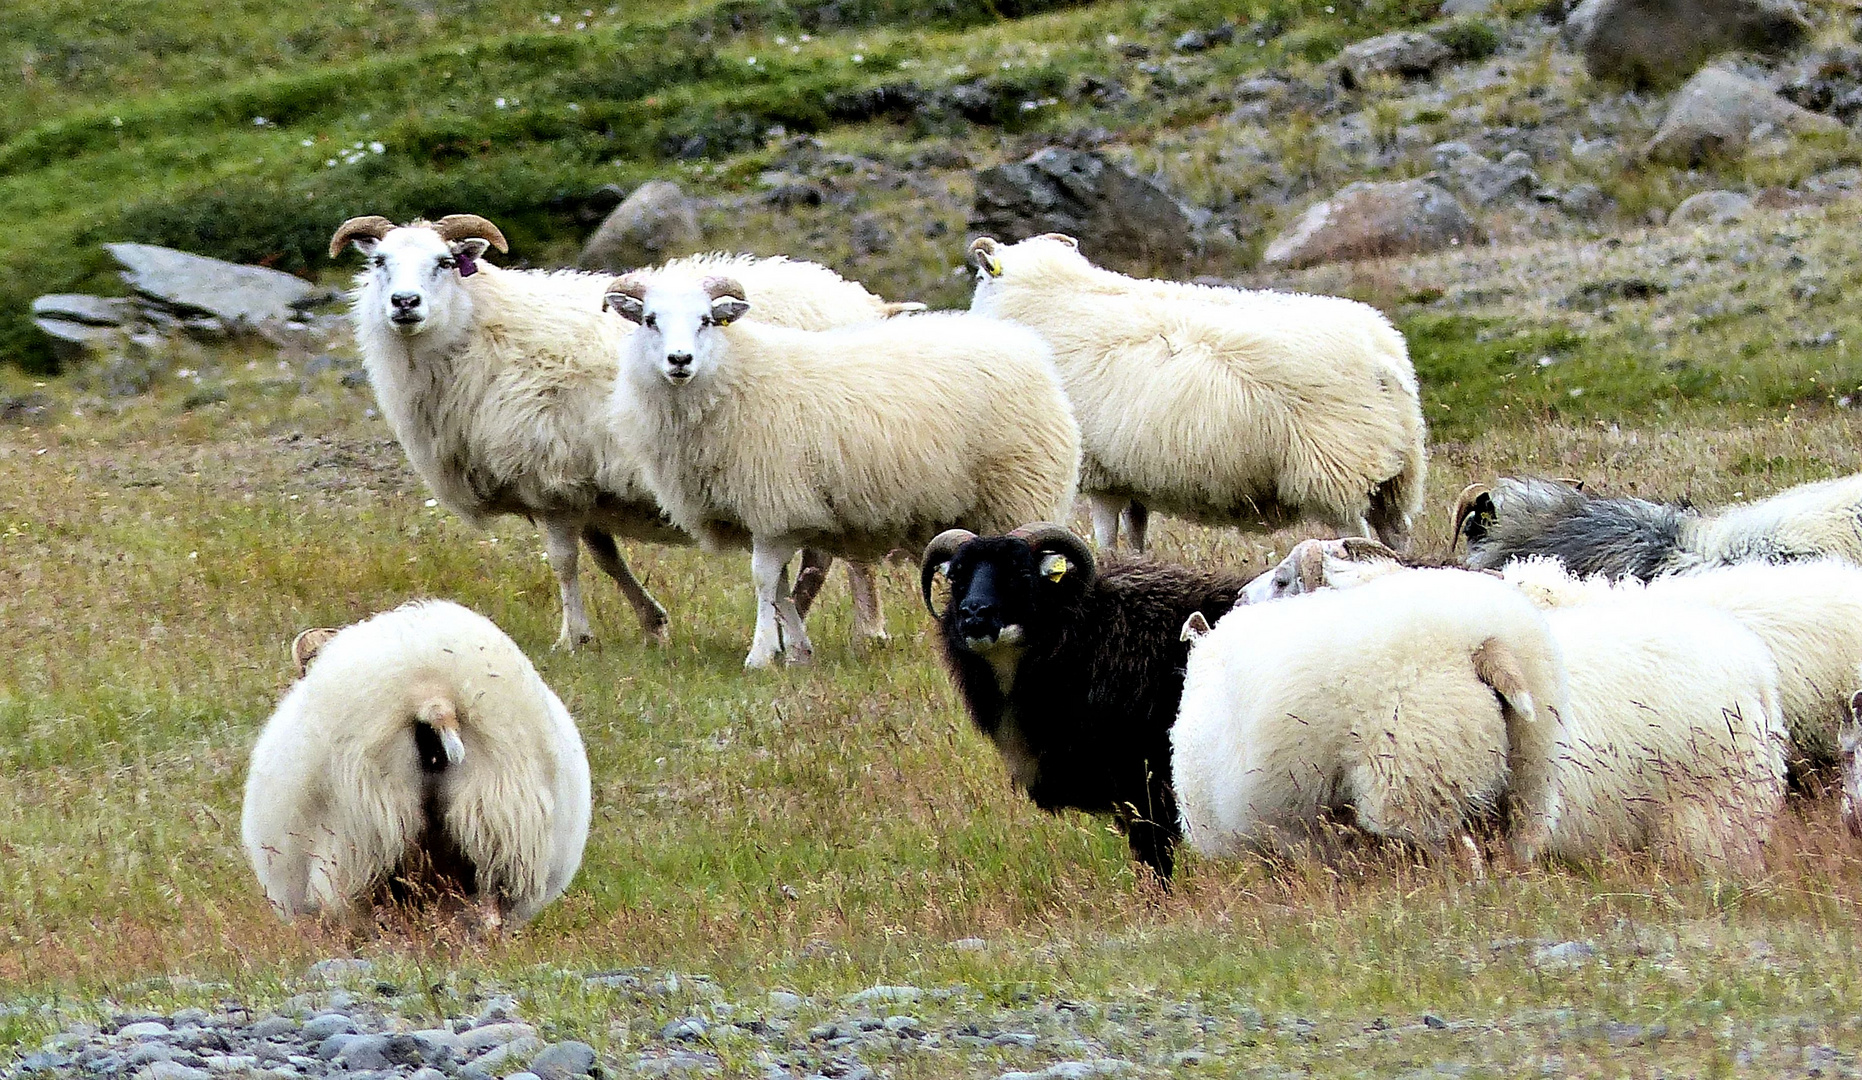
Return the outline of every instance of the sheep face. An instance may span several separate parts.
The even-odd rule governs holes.
[[[477,271],[477,261],[490,245],[487,240],[475,236],[445,241],[434,228],[400,227],[378,239],[361,235],[352,242],[368,259],[357,308],[369,316],[379,316],[402,335],[439,334],[468,326],[472,316],[472,300],[461,279]]]
[[[724,353],[724,344],[715,330],[730,324],[749,310],[742,286],[730,278],[712,277],[693,283],[627,275],[617,280],[606,295],[604,306],[641,327],[632,339],[632,355],[639,361],[649,364],[669,383],[679,387],[714,370]]]
[[[956,547],[945,560],[927,553],[926,577],[941,571],[951,586],[948,605],[939,620],[949,649],[978,656],[990,662],[1004,691],[1013,681],[1015,665],[1031,639],[1042,635],[1042,626],[1058,612],[1077,601],[1093,576],[1093,565],[1083,543],[1073,536],[1031,536],[1022,530],[1006,537],[972,538]]]
[[[1238,606],[1303,594],[1329,587],[1348,588],[1404,567],[1393,550],[1376,541],[1354,537],[1332,540],[1308,540],[1298,543],[1280,564],[1250,581],[1237,599]]]
[[[1071,237],[1057,233],[1047,233],[1006,246],[989,237],[980,237],[970,244],[970,255],[977,269],[977,284],[971,310],[984,311],[991,307],[1003,287],[1005,277],[1013,277],[1019,271],[1026,271],[1043,262],[1063,262],[1087,268],[1087,260],[1078,251],[1078,242]]]

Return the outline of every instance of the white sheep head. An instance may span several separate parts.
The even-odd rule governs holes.
[[[632,356],[652,364],[670,385],[679,386],[711,371],[723,349],[716,331],[741,318],[750,308],[742,285],[730,277],[710,276],[694,281],[659,275],[628,274],[614,280],[606,294],[603,306],[641,327],[631,338]]]
[[[364,317],[382,317],[395,331],[408,336],[455,328],[470,320],[472,300],[461,282],[478,271],[478,261],[491,246],[504,253],[509,247],[498,227],[478,215],[455,214],[434,222],[416,221],[400,227],[380,215],[348,219],[333,235],[329,251],[333,259],[351,244],[369,260],[358,289],[357,312]]]
[[[1332,540],[1309,539],[1298,543],[1280,564],[1250,581],[1237,598],[1236,607],[1313,592],[1323,588],[1350,587],[1404,567],[1396,553],[1378,541],[1356,536]]]

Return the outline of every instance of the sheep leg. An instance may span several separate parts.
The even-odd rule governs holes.
[[[803,548],[791,595],[798,614],[805,618],[820,590],[825,584],[834,559],[833,555],[811,548]]]
[[[591,524],[581,530],[581,539],[587,546],[598,567],[616,582],[623,596],[633,609],[643,630],[654,644],[667,644],[670,638],[668,617],[665,610],[634,575],[621,554],[613,536]]]
[[[1120,513],[1129,505],[1129,500],[1098,493],[1088,495],[1096,545],[1102,551],[1116,551]]]
[[[1132,551],[1141,554],[1145,552],[1147,545],[1146,541],[1149,513],[1148,508],[1136,500],[1131,500],[1121,517]]]
[[[874,564],[848,561],[847,574],[853,601],[855,620],[854,630],[856,639],[871,642],[883,642],[889,640],[885,625]]]
[[[545,523],[545,547],[550,565],[557,578],[563,607],[561,630],[554,649],[572,651],[593,639],[583,600],[578,574],[580,540],[576,524],[553,518]]]
[[[752,645],[745,661],[746,669],[767,668],[779,653],[787,653],[791,663],[805,663],[812,659],[812,650],[789,590],[787,564],[799,549],[797,545],[777,543],[758,538],[753,541],[752,574],[757,601],[757,613]]]

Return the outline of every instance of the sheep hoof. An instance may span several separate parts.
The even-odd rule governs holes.
[[[657,626],[644,629],[645,640],[651,645],[662,648],[671,647],[671,637],[669,624],[663,622]]]
[[[575,652],[583,645],[591,643],[593,639],[592,633],[585,631],[577,633],[565,630],[560,635],[552,647],[554,651]]]
[[[883,628],[872,628],[858,631],[858,639],[867,646],[877,647],[889,644],[892,639],[888,632]]]
[[[773,650],[759,653],[753,650],[746,658],[744,662],[744,670],[765,670],[772,666],[776,655]]]

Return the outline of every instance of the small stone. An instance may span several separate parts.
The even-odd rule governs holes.
[[[409,1076],[407,1080],[445,1080],[445,1073],[435,1068],[428,1066],[417,1070]]]
[[[1313,206],[1269,244],[1262,258],[1263,266],[1294,269],[1326,263],[1402,254],[1425,253],[1472,241],[1477,233],[1472,221],[1452,194],[1426,178],[1395,182],[1354,182]]]
[[[125,1058],[125,1062],[131,1069],[161,1061],[171,1060],[178,1053],[171,1047],[159,1042],[146,1042],[129,1051]]]
[[[351,1033],[337,1033],[327,1037],[318,1043],[316,1053],[318,1058],[326,1062],[334,1060],[350,1042],[363,1036]]]
[[[577,261],[582,268],[620,273],[696,251],[702,244],[703,236],[696,203],[676,184],[665,180],[651,180],[636,189],[610,213],[587,242]]]
[[[448,1029],[436,1028],[418,1030],[408,1033],[419,1045],[425,1057],[432,1059],[443,1053],[456,1057],[463,1056],[465,1050],[461,1037]]]
[[[776,990],[768,993],[768,1001],[771,1008],[780,1011],[792,1011],[799,1008],[805,1001],[802,997],[791,992]]]
[[[535,1071],[521,1071],[510,1074],[503,1080],[542,1080]]]
[[[1433,1030],[1447,1030],[1450,1026],[1447,1021],[1433,1014],[1426,1014],[1421,1018],[1424,1026]]]
[[[852,993],[843,998],[843,1003],[852,1006],[868,1006],[885,1003],[910,1003],[919,1001],[924,995],[923,990],[915,986],[903,985],[880,985]]]
[[[337,1034],[356,1034],[358,1029],[354,1021],[346,1015],[339,1013],[327,1013],[314,1017],[302,1025],[301,1036],[306,1043],[320,1041]]]
[[[977,952],[986,950],[989,944],[985,939],[978,937],[967,937],[954,940],[950,943],[952,948],[961,952]]]
[[[206,1056],[206,1066],[210,1072],[222,1074],[250,1072],[258,1067],[260,1063],[257,1056],[248,1054],[217,1054]]]
[[[1005,1032],[996,1035],[990,1039],[991,1045],[1000,1046],[1013,1046],[1025,1049],[1033,1049],[1038,1041],[1037,1036],[1031,1033]]]
[[[698,1041],[704,1039],[708,1033],[710,1027],[702,1017],[693,1016],[670,1022],[661,1029],[661,1037],[668,1041]]]
[[[530,1062],[530,1070],[542,1080],[567,1080],[590,1073],[596,1062],[597,1056],[595,1050],[588,1044],[577,1041],[565,1041],[548,1046]]]
[[[205,1010],[197,1007],[182,1010],[174,1014],[170,1019],[171,1026],[178,1028],[204,1025],[211,1015]]]
[[[482,1027],[490,1024],[517,1020],[517,1000],[511,995],[500,994],[490,998],[472,1021],[471,1027]]]
[[[927,1034],[922,1022],[916,1017],[903,1015],[886,1017],[883,1025],[885,1030],[902,1037],[911,1038],[919,1038]]]
[[[282,1016],[269,1016],[254,1023],[248,1030],[253,1037],[259,1039],[275,1039],[290,1035],[298,1031],[300,1027],[299,1022],[293,1018]]]
[[[1668,225],[1701,224],[1714,225],[1727,224],[1744,218],[1752,209],[1753,199],[1746,194],[1730,191],[1703,191],[1690,196],[1675,207],[1668,216]]]
[[[1413,78],[1427,77],[1454,56],[1449,47],[1430,35],[1412,31],[1399,31],[1362,40],[1345,48],[1338,56],[1339,83],[1347,90],[1359,89],[1377,75],[1394,75]]]
[[[472,1063],[490,1072],[502,1074],[508,1066],[525,1067],[545,1046],[541,1039],[533,1035],[525,1035],[488,1050]]]
[[[1650,160],[1691,167],[1719,157],[1736,157],[1744,153],[1750,141],[1767,133],[1838,132],[1845,130],[1840,120],[1807,110],[1780,97],[1769,86],[1722,68],[1707,68],[1696,75],[1674,95],[1667,115],[1643,152]]]
[[[22,1058],[17,1065],[18,1071],[22,1073],[44,1072],[56,1073],[66,1069],[72,1064],[73,1060],[69,1055],[54,1051],[39,1051]]]
[[[129,1024],[120,1029],[118,1033],[119,1037],[127,1039],[162,1039],[171,1036],[171,1029],[163,1022],[150,1020]]]
[[[161,1061],[151,1064],[143,1075],[148,1080],[211,1080],[211,1075],[207,1070],[189,1066],[170,1061]]]
[[[518,1038],[536,1036],[537,1030],[530,1025],[518,1022],[500,1022],[473,1028],[460,1036],[460,1046],[466,1053],[474,1053],[507,1043]]]

